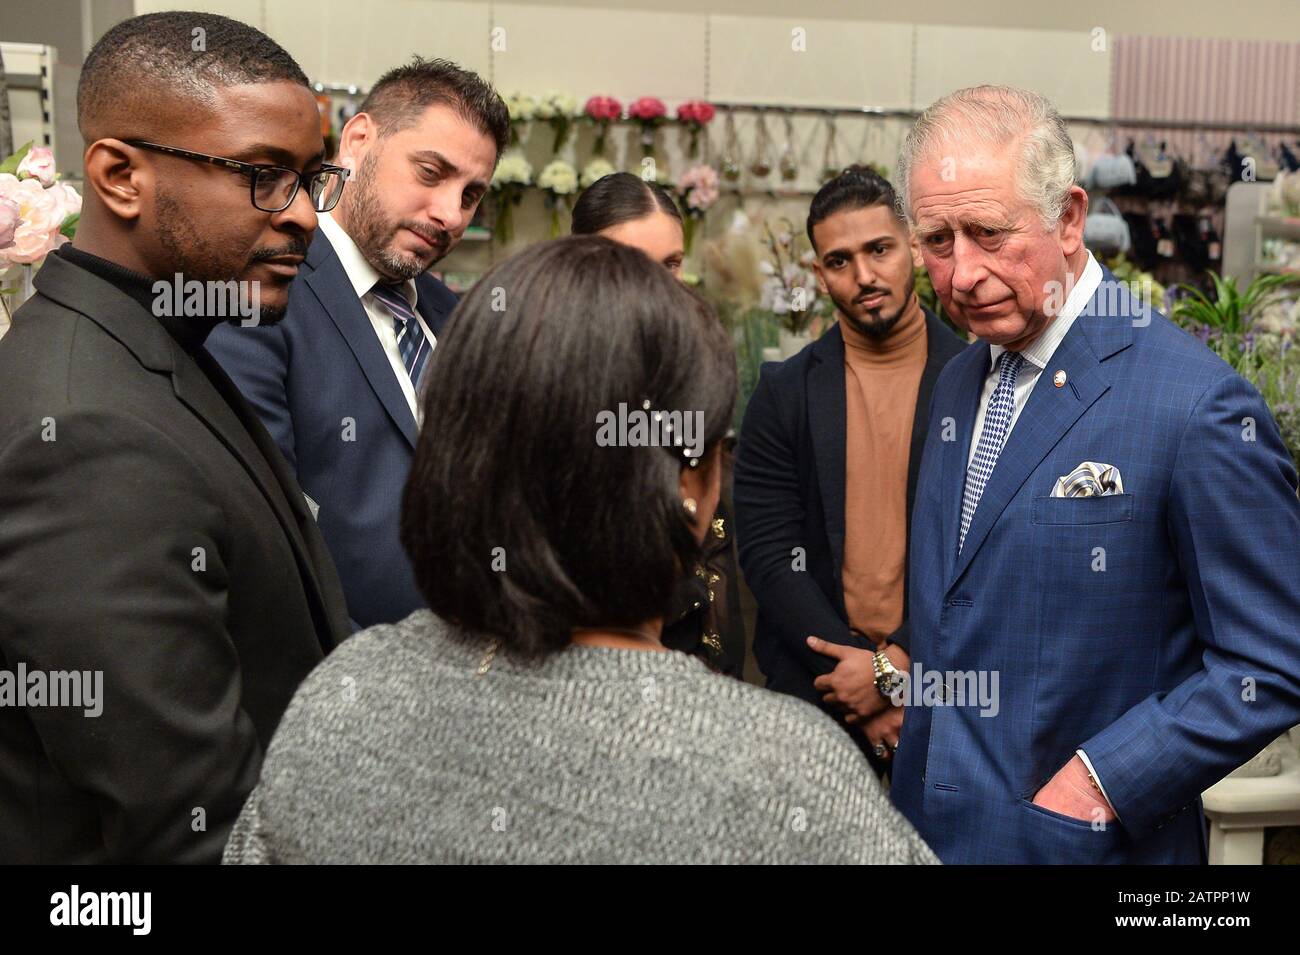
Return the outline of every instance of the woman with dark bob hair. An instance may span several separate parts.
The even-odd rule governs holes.
[[[735,437],[730,431],[725,438],[720,498],[699,557],[679,579],[665,610],[662,642],[669,648],[697,654],[715,670],[739,677],[743,674],[746,650],[745,629],[740,609],[739,574],[731,506],[731,454]],[[681,212],[664,187],[624,171],[602,177],[581,193],[572,211],[573,234],[598,234],[640,250],[680,280],[684,255],[684,237]]]
[[[374,626],[343,643],[301,686],[268,748],[260,779],[226,846],[226,862],[933,862],[933,854],[888,802],[861,752],[826,715],[802,701],[716,674],[695,657],[665,650],[661,615],[682,569],[697,557],[718,492],[719,450],[735,401],[736,373],[728,338],[705,303],[642,253],[601,237],[572,237],[530,247],[486,273],[454,311],[433,355],[422,428],[404,500],[401,536],[429,606],[395,625]]]

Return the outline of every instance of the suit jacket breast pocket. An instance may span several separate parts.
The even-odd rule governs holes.
[[[1134,495],[1127,494],[1066,498],[1045,496],[1033,498],[1031,510],[1031,523],[1043,525],[1082,525],[1120,523],[1132,520],[1134,505]]]

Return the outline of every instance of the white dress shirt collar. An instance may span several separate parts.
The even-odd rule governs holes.
[[[370,293],[376,283],[387,280],[364,256],[354,241],[334,219],[330,212],[318,213],[318,226],[333,247],[357,296],[361,298]],[[415,309],[418,295],[414,280],[409,279],[401,284],[413,310]]]

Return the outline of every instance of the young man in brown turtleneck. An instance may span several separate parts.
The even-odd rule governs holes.
[[[865,167],[851,167],[821,188],[812,202],[808,222],[820,292],[835,302],[838,322],[815,343],[779,366],[766,366],[746,412],[735,471],[735,503],[741,564],[760,608],[754,650],[769,687],[810,700],[837,716],[882,771],[897,744],[903,714],[878,688],[876,663],[905,673],[909,666],[905,597],[908,529],[920,451],[925,442],[929,395],[940,369],[966,345],[918,302],[913,285],[920,256],[897,209],[889,182]]]

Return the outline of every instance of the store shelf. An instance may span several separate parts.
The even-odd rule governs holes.
[[[1275,238],[1284,238],[1300,240],[1300,217],[1258,216],[1255,221],[1264,237]]]
[[[17,148],[30,139],[34,144],[49,147],[59,156],[59,139],[55,119],[55,77],[58,51],[40,43],[0,42],[0,54],[11,96],[10,105],[13,147]],[[80,164],[63,163],[60,168],[73,168],[80,174]],[[30,103],[17,101],[17,97],[28,97],[33,93],[37,94]]]

